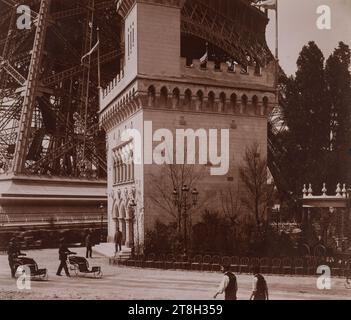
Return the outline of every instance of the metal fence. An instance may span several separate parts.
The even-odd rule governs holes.
[[[73,224],[96,223],[101,223],[101,215],[86,214],[76,215],[39,215],[40,214],[25,215],[16,214],[6,215],[2,214],[0,217],[0,226],[9,226],[24,225],[59,224]],[[107,222],[107,217],[103,216],[102,222],[105,223]]]

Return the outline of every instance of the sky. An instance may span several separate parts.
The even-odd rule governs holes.
[[[351,0],[278,0],[279,51],[279,56],[280,64],[284,70],[288,75],[295,74],[296,70],[296,62],[302,47],[310,41],[314,40],[324,54],[326,59],[338,45],[339,41],[343,41],[351,47]],[[317,19],[322,15],[317,13],[317,8],[323,5],[329,6],[331,11],[331,30],[320,30],[317,26]],[[273,53],[275,52],[275,12],[271,9],[269,13],[270,22],[267,28],[267,41]]]

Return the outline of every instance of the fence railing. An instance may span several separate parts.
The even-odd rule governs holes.
[[[0,215],[0,226],[22,225],[45,224],[70,224],[93,223],[101,223],[101,216],[95,215],[79,215],[61,216],[57,215],[53,216],[44,215]],[[102,221],[103,223],[107,222],[107,218],[104,215]]]

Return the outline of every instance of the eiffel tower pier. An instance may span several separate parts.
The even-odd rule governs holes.
[[[32,0],[20,1],[9,0],[0,2],[0,201],[1,226],[19,223],[26,225],[53,218],[59,221],[63,216],[67,221],[94,220],[100,221],[101,215],[106,213],[106,167],[105,134],[98,126],[98,73],[96,52],[82,62],[81,57],[92,49],[97,40],[97,26],[101,32],[100,45],[101,85],[106,85],[119,70],[118,58],[121,51],[118,31],[120,23],[115,11],[115,1],[91,0],[70,1]],[[18,13],[19,5],[25,5],[30,11],[30,28],[19,28],[18,23],[24,16]]]

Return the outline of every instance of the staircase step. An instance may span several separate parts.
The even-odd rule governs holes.
[[[115,244],[113,243],[102,243],[98,245],[93,247],[93,251],[109,258],[111,258],[115,257]],[[122,251],[118,253],[124,257],[130,257],[132,249],[124,246],[122,246]]]

